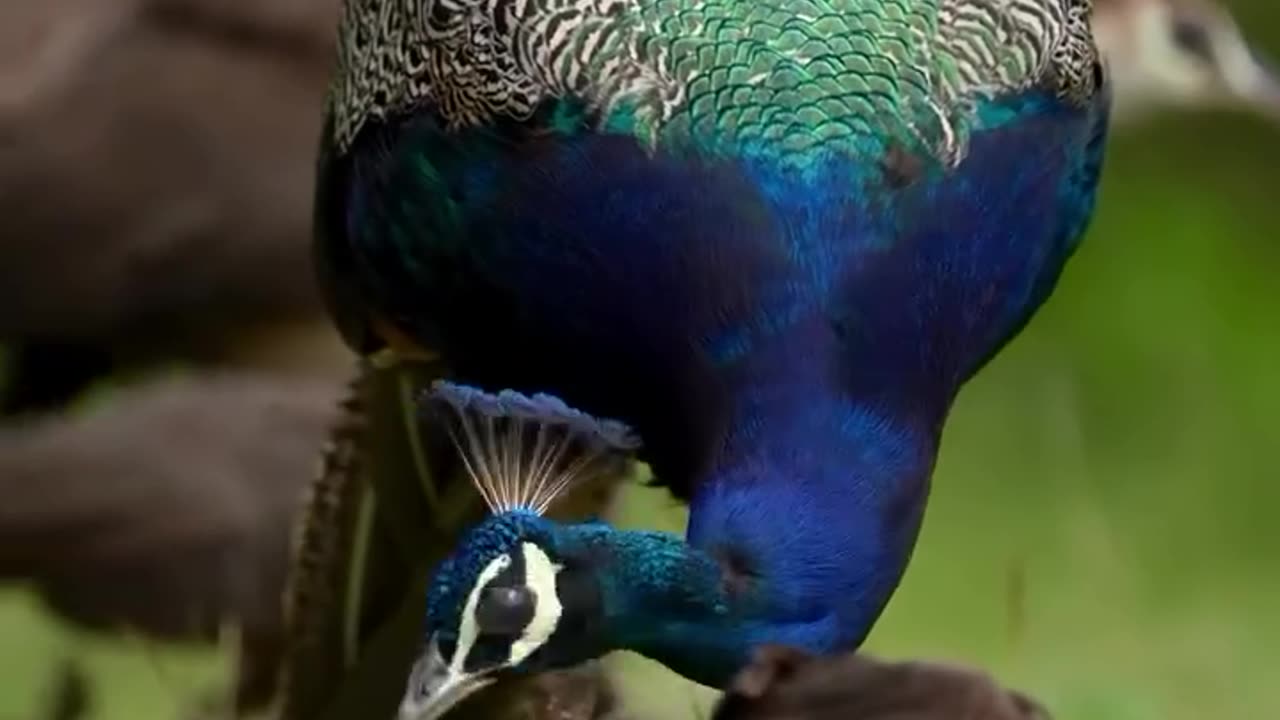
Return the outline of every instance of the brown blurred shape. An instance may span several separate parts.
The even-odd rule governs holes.
[[[740,673],[711,716],[713,720],[1050,720],[1047,711],[1025,695],[1004,689],[985,673],[958,665],[922,661],[887,662],[858,652],[820,659],[781,646],[767,646],[758,650],[751,666]]]
[[[18,392],[40,395],[39,381],[57,374],[94,376],[158,359],[186,359],[338,375],[349,371],[349,361],[318,301],[310,260],[309,239],[313,169],[331,57],[338,0],[8,0],[0,10],[0,200],[0,343],[18,345]],[[24,363],[24,348],[33,348],[31,361]]]
[[[238,704],[247,707],[267,701],[274,690],[283,634],[282,594],[290,555],[291,534],[309,482],[314,478],[317,450],[337,416],[340,387],[242,374],[160,381],[121,390],[103,409],[78,418],[54,417],[0,429],[0,569],[0,580],[29,582],[59,615],[91,629],[133,630],[149,638],[172,641],[212,641],[226,621],[240,625],[242,650]]]

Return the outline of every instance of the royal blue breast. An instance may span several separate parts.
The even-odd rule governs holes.
[[[875,162],[818,154],[797,165],[758,152],[746,158],[647,149],[625,135],[443,131],[429,111],[367,130],[340,169],[347,185],[347,233],[362,293],[389,317],[444,354],[462,382],[553,393],[593,414],[626,420],[640,431],[655,470],[677,486],[696,475],[734,417],[735,390],[767,367],[813,352],[831,356],[821,365],[844,393],[873,399],[882,407],[924,408],[944,415],[958,387],[1019,329],[1048,295],[1091,212],[1105,124],[1102,109],[1076,110],[1036,94],[1002,100],[983,110],[993,126],[972,135],[966,160],[945,172],[925,162],[916,177],[892,178]]]

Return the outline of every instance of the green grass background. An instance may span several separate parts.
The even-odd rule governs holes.
[[[922,536],[904,584],[871,638],[870,649],[889,655],[949,658],[977,663],[1037,695],[1067,720],[1249,720],[1280,717],[1280,202],[1280,129],[1248,117],[1204,116],[1165,119],[1117,135],[1110,153],[1097,220],[1052,300],[1026,331],[963,392],[949,425]],[[86,636],[51,622],[30,597],[12,588],[0,595],[0,720],[33,718],[53,663],[69,653],[85,657],[95,677],[100,720],[169,719],[194,691],[227,674],[225,656]],[[708,699],[649,663],[622,658],[634,707],[658,718],[683,716]],[[637,489],[627,503],[626,524],[680,528],[681,514],[661,493]],[[1280,7],[1237,2],[1245,26],[1271,48],[1280,48]]]

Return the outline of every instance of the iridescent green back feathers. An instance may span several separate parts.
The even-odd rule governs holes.
[[[600,124],[631,131],[647,143],[687,142],[710,151],[740,152],[759,145],[799,154],[815,148],[865,155],[892,141],[917,147],[948,163],[963,157],[969,132],[978,120],[973,108],[985,97],[1039,87],[1073,102],[1085,102],[1095,91],[1097,53],[1088,24],[1092,0],[347,0],[341,34],[339,67],[330,101],[335,146],[345,151],[364,122],[429,102],[453,128],[483,125],[498,117],[526,119],[547,100],[568,99],[583,103]]]

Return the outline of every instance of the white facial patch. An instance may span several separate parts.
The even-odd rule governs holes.
[[[1132,81],[1125,91],[1133,90],[1145,97],[1166,102],[1191,102],[1203,96],[1213,84],[1207,68],[1176,45],[1171,35],[1171,28],[1175,22],[1169,8],[1161,3],[1151,3],[1139,11],[1137,44],[1142,48],[1137,65],[1128,69]]]
[[[469,594],[463,608],[456,647],[450,662],[450,671],[459,675],[463,674],[463,664],[478,638],[479,630],[475,617],[481,591],[495,578],[509,567],[512,562],[510,555],[503,554],[492,561],[479,573],[476,582]]]
[[[545,643],[553,635],[563,611],[557,592],[557,576],[562,566],[555,564],[536,544],[525,542],[522,546],[522,552],[525,563],[526,583],[536,597],[533,617],[521,637],[512,644],[508,664],[515,667]]]
[[[533,591],[535,599],[533,616],[522,635],[513,642],[505,666],[518,665],[545,643],[554,633],[564,609],[557,595],[557,575],[562,568],[535,544],[526,542],[521,549],[525,566],[526,586]],[[479,628],[475,616],[481,593],[488,584],[511,566],[512,558],[505,554],[492,560],[480,573],[464,605],[459,628],[457,645],[449,665],[452,672],[461,674],[466,659],[479,636]]]
[[[1258,62],[1242,36],[1232,28],[1221,30],[1216,40],[1219,50],[1219,57],[1224,82],[1230,92],[1238,98],[1247,100],[1261,91],[1265,91],[1270,80],[1268,73]]]

